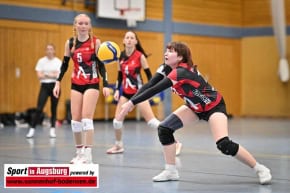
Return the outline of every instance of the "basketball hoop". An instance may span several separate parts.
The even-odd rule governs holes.
[[[146,20],[146,8],[145,4],[146,0],[97,0],[96,3],[97,4],[96,11],[97,17],[114,19],[123,20],[123,25],[128,25],[126,26],[129,28],[136,28],[139,24],[139,22],[142,22]],[[126,23],[124,24],[124,20]]]
[[[127,22],[127,27],[136,27],[137,25],[137,21],[135,17],[132,17],[134,16],[129,13],[136,11],[140,11],[140,9],[138,8],[121,8],[123,9],[119,9],[120,15],[120,16],[125,18]]]
[[[120,15],[123,16],[124,16],[126,10],[127,11],[126,9],[120,9],[119,12],[120,10]]]

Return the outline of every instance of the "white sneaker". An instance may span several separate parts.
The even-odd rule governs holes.
[[[76,155],[70,162],[70,164],[76,164],[81,157],[81,154],[83,154],[82,150],[83,152],[83,148],[77,148],[76,151]]]
[[[88,147],[90,148],[85,148],[84,150],[84,154],[82,155],[84,155],[80,161],[81,164],[93,164],[92,159],[92,148]]]
[[[50,137],[52,138],[56,138],[55,128],[51,128],[50,131]]]
[[[124,152],[124,148],[123,143],[122,141],[116,141],[114,145],[112,145],[114,146],[110,148],[106,151],[107,153],[108,154],[115,154],[122,153]]]
[[[176,181],[179,180],[179,175],[177,170],[172,170],[174,171],[168,170],[164,169],[166,170],[164,170],[159,174],[157,176],[153,177],[153,181],[156,182],[172,181]]]
[[[92,159],[92,149],[90,148],[81,148],[83,149],[78,148],[77,150],[76,157],[73,158],[70,163],[73,164],[93,164]]]
[[[125,152],[124,151],[123,145],[119,145],[115,144],[116,145],[112,145],[114,146],[110,148],[106,151],[107,153],[108,154],[117,154]]]
[[[33,137],[35,133],[35,129],[34,128],[30,128],[26,136],[26,138],[32,138]]]
[[[93,164],[92,160],[85,157],[86,156],[81,156],[77,163],[75,164]]]
[[[270,171],[270,169],[269,169],[263,165],[262,166],[261,163],[256,171],[257,176],[258,174],[260,184],[264,185],[265,184],[269,184],[271,181],[272,177]]]

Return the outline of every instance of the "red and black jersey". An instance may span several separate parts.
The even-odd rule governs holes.
[[[120,67],[122,74],[122,89],[124,93],[129,94],[135,94],[142,85],[143,83],[140,71],[142,67],[141,62],[141,58],[142,54],[140,51],[136,50],[129,57],[127,56],[126,55],[125,51],[122,52],[119,60],[120,62]]]
[[[99,77],[96,60],[95,53],[95,45],[93,49],[91,46],[91,39],[88,39],[87,41],[81,42],[77,40],[74,52],[72,53],[71,57],[74,63],[74,68],[73,70],[71,80],[72,78],[72,83],[79,85],[94,84],[99,83],[100,80]],[[95,43],[97,38],[93,37],[94,45]],[[73,39],[71,37],[70,41],[70,45],[72,45],[72,43]]]
[[[172,80],[178,82],[171,87],[172,91],[180,96],[193,111],[197,113],[208,111],[214,107],[219,103],[222,98],[221,94],[214,89],[201,75],[199,72],[185,63],[180,63],[178,67],[174,69],[169,73],[167,77]]]
[[[160,65],[159,66],[156,72],[156,73],[160,74],[164,76],[166,76],[172,71],[171,67],[170,67],[164,63]]]

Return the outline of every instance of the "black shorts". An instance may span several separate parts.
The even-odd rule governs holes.
[[[213,108],[211,110],[199,113],[197,113],[195,112],[197,116],[198,116],[200,120],[203,120],[208,121],[210,117],[213,113],[219,112],[224,113],[227,117],[226,105],[223,98],[222,98],[220,102]]]
[[[90,89],[94,89],[99,90],[99,85],[98,83],[96,84],[94,84],[80,85],[74,84],[72,82],[71,89],[74,90],[75,90],[83,94],[86,90]]]
[[[133,94],[127,94],[123,92],[122,95],[123,96],[127,99],[129,100],[135,95]]]

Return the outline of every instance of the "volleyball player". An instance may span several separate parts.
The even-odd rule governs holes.
[[[60,74],[54,88],[54,93],[57,98],[59,96],[60,88],[60,82],[68,68],[70,58],[72,58],[74,65],[74,67],[71,78],[71,112],[72,116],[71,125],[75,143],[76,151],[76,156],[72,159],[70,163],[75,164],[88,164],[92,163],[92,152],[94,136],[94,130],[93,117],[99,96],[100,82],[100,75],[102,76],[103,84],[103,88],[102,92],[105,97],[109,96],[110,91],[108,87],[107,74],[104,64],[98,60],[96,53],[100,45],[100,39],[93,35],[91,21],[87,14],[79,14],[74,18],[73,33],[73,37],[66,41],[63,61]]]
[[[138,92],[138,90],[142,88],[143,82],[141,75],[141,70],[143,69],[146,75],[148,80],[150,80],[152,76],[147,60],[147,56],[136,33],[132,31],[126,32],[123,40],[124,48],[122,52],[119,60],[118,71],[118,75],[115,94],[114,95],[114,100],[118,101],[116,110],[115,115],[118,115],[121,109],[121,106],[126,102],[131,99],[132,96]],[[124,153],[124,145],[122,139],[122,131],[123,127],[124,117],[120,120],[114,119],[113,122],[113,126],[115,130],[115,143],[112,147],[107,150],[108,155],[109,154]],[[160,122],[155,116],[151,108],[149,101],[145,100],[143,103],[138,104],[141,115],[143,116],[149,127],[157,129]],[[176,154],[179,155],[182,145],[181,143],[176,143]]]
[[[259,179],[260,184],[267,184],[271,182],[272,177],[269,169],[265,166],[261,164],[242,146],[228,137],[228,120],[225,102],[221,94],[210,85],[202,76],[193,63],[190,49],[186,44],[179,42],[172,42],[167,45],[164,57],[166,63],[160,67],[168,70],[166,77],[161,77],[158,73],[145,85],[146,89],[133,96],[129,101],[122,105],[122,109],[116,118],[121,119],[138,104],[148,99],[158,93],[166,89],[171,87],[171,91],[179,95],[186,103],[181,106],[167,117],[159,124],[158,131],[159,139],[163,147],[165,162],[165,169],[159,174],[153,178],[153,181],[158,182],[164,181],[179,180],[179,174],[176,167],[175,158],[175,151],[176,147],[175,143],[174,132],[182,127],[187,123],[194,123],[198,120],[204,120],[208,122],[215,142],[219,150],[226,155],[232,156],[255,171]]]

